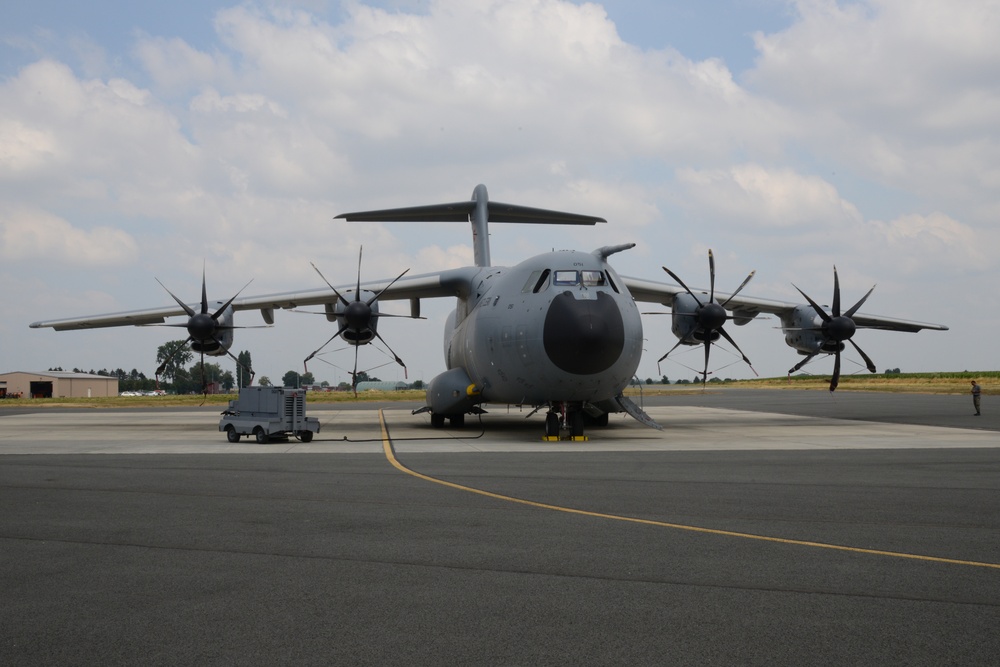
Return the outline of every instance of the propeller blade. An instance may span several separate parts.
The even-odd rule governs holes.
[[[204,352],[202,352],[200,356],[200,370],[203,392],[203,396],[207,396],[207,386],[205,374],[204,357]]]
[[[329,281],[325,277],[316,266],[314,263],[310,262],[311,265],[324,282],[334,293],[338,298],[344,307],[349,306],[349,303]]]
[[[793,285],[821,317],[824,322],[828,322],[832,319],[820,305],[818,304],[793,283]]]
[[[754,269],[744,280],[740,285],[721,305],[725,307],[729,302],[731,300],[739,294],[742,290],[751,280],[755,275],[756,271]]]
[[[336,333],[332,336],[322,345],[307,356],[304,360],[304,364],[314,357],[324,348],[331,342],[349,328],[346,324],[344,326],[340,327]]]
[[[383,344],[393,356],[397,364],[404,368],[406,368],[405,364],[384,339],[376,330],[375,335]]]
[[[213,320],[217,320],[220,315],[232,304],[242,291],[246,289],[253,281],[252,278],[230,299],[213,314],[212,317]]]
[[[703,377],[703,389],[704,391],[707,381],[707,377],[710,354],[711,346],[711,342],[708,338],[704,342],[705,362],[704,369],[702,373]]]
[[[816,356],[817,356],[818,352],[813,353],[809,354],[801,361],[788,371],[789,374],[793,373],[799,370],[808,363]]]
[[[359,246],[359,251],[358,272],[357,276],[356,293],[355,291],[356,299],[354,300],[360,301],[360,288],[361,272],[362,258],[363,246]]]
[[[710,296],[709,300],[710,302],[714,301],[715,281],[715,266],[714,255],[711,249],[709,249],[708,253],[710,273]]]
[[[849,339],[849,341],[865,362],[868,371],[872,373],[876,373],[876,368],[873,362],[870,358],[854,341]]]
[[[750,361],[748,358],[739,347],[734,340],[722,327],[717,330],[737,351],[742,356],[742,360],[754,371],[755,375],[757,375],[756,371],[754,370]]]
[[[870,296],[875,288],[875,284],[852,308],[850,308],[844,315],[851,318]]]
[[[161,286],[178,304],[185,312],[189,317],[194,317],[197,313],[195,311],[182,301],[167,288],[159,279],[154,277],[154,278]]]
[[[840,317],[840,291],[838,274],[835,265],[834,268],[834,288],[832,312],[832,317]]]
[[[194,341],[193,337],[189,336],[181,345],[177,346],[171,354],[161,364],[156,370],[155,374],[158,375],[162,372],[169,363],[179,353],[186,348],[186,346]]]
[[[830,392],[834,392],[839,384],[840,371],[841,365],[841,355],[839,350],[835,354],[834,372],[830,384]]]
[[[357,369],[358,363],[358,347],[360,346],[355,346],[354,365],[352,376],[352,388],[355,399],[357,396],[357,379],[358,373]]]
[[[670,350],[659,359],[658,359],[657,363],[661,362],[682,344],[682,341],[678,341]]]
[[[383,289],[370,299],[367,301],[367,305],[371,306],[377,299],[381,297],[384,292],[388,290],[391,286],[406,274],[409,270],[409,267],[387,285]]]
[[[688,294],[698,303],[699,307],[703,306],[702,302],[678,276],[669,269],[663,265],[663,270],[682,287],[683,287]]]

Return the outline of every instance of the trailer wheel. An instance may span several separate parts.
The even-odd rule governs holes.
[[[300,441],[304,443],[308,443],[312,441],[313,437],[313,432],[309,430],[305,430],[298,433]]]
[[[269,438],[268,434],[264,431],[262,427],[258,426],[254,428],[253,433],[255,437],[258,444],[265,444],[268,442]]]
[[[236,431],[233,425],[227,425],[226,429],[227,439],[229,443],[235,443],[239,441],[241,436]]]

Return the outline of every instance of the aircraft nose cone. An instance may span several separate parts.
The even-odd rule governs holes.
[[[543,338],[546,354],[557,367],[566,372],[581,375],[595,374],[608,369],[619,359],[624,348],[624,323],[617,305],[610,295],[600,292],[596,300],[580,300],[575,298],[571,292],[564,292],[553,299],[545,319]]]

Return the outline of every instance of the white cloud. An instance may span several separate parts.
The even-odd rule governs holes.
[[[866,176],[926,199],[940,197],[951,206],[972,212],[980,224],[991,224],[997,213],[994,196],[985,188],[962,184],[995,182],[1000,152],[995,120],[1000,112],[1000,83],[995,74],[1000,55],[1000,3],[963,0],[957,2],[889,0],[839,3],[829,0],[801,0],[795,3],[800,18],[789,29],[772,35],[757,34],[755,40],[760,53],[755,69],[745,77],[753,90],[798,111],[804,130],[799,139],[805,144]]]
[[[770,170],[756,164],[739,164],[727,169],[700,170],[689,168],[678,170],[677,178],[685,193],[684,199],[692,206],[717,217],[729,218],[736,227],[768,229],[773,228],[786,230],[793,229],[803,232],[826,226],[842,227],[857,224],[861,217],[856,207],[843,199],[832,185],[818,177],[803,175],[791,169]]]
[[[217,42],[139,33],[127,54],[109,54],[102,76],[46,56],[0,80],[0,195],[21,223],[4,218],[4,256],[12,272],[40,255],[90,262],[93,280],[132,307],[162,304],[152,273],[172,286],[198,286],[202,264],[208,262],[209,288],[227,298],[252,276],[254,293],[321,286],[307,261],[313,260],[336,285],[355,281],[358,245],[365,246],[365,277],[392,277],[409,265],[415,273],[465,264],[472,258],[467,225],[352,225],[331,219],[342,211],[463,200],[480,181],[501,201],[601,215],[611,222],[594,228],[493,227],[493,260],[511,263],[553,247],[587,249],[634,240],[640,246],[613,259],[623,273],[663,279],[660,265],[690,260],[691,276],[704,275],[707,246],[726,261],[726,279],[760,268],[751,293],[794,299],[789,280],[827,287],[833,262],[841,266],[844,285],[860,291],[879,281],[879,295],[893,295],[889,315],[946,321],[964,318],[964,296],[944,275],[995,280],[996,263],[982,250],[997,240],[991,229],[1000,211],[1000,149],[995,129],[1000,103],[995,3],[800,1],[791,27],[755,38],[761,54],[752,72],[734,72],[721,58],[693,59],[674,49],[646,50],[627,43],[599,5],[549,0],[434,0],[416,12],[388,11],[352,2],[335,22],[320,12],[243,3],[216,14]],[[288,336],[259,354],[281,359],[299,352],[297,339],[323,341],[321,325],[287,325],[259,336]],[[54,274],[38,284],[39,297],[64,290],[66,277]],[[126,257],[137,257],[135,274],[107,270]],[[400,352],[402,356],[440,366],[438,354]],[[295,359],[267,372],[273,376],[301,363]]]
[[[137,249],[134,239],[124,231],[110,227],[99,227],[89,230],[74,228],[69,222],[42,211],[15,210],[0,213],[0,256],[9,261],[30,262],[44,261],[79,266],[121,265],[134,263],[137,258]]]
[[[179,93],[188,89],[197,89],[221,78],[225,79],[231,76],[229,64],[221,54],[209,54],[199,51],[180,38],[166,38],[145,36],[137,41],[135,49],[136,56],[152,78],[156,87],[171,93]]]

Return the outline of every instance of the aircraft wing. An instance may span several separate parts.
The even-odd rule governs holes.
[[[803,303],[787,302],[753,297],[740,294],[730,300],[726,305],[727,309],[733,311],[737,318],[751,318],[762,313],[770,314],[782,317],[789,314]],[[636,301],[670,305],[675,295],[686,292],[682,286],[622,276],[626,285]],[[925,329],[932,330],[949,330],[945,325],[921,322],[861,313],[856,313],[851,317],[859,328],[869,328],[905,332],[917,332]],[[725,302],[731,295],[716,291],[717,301]],[[692,289],[697,294],[704,292],[707,296],[708,290]]]
[[[30,328],[51,328],[57,331],[90,329],[110,327],[151,325],[164,323],[166,318],[187,315],[179,305],[171,306],[61,319],[40,321],[30,324]],[[380,296],[379,301],[400,300],[454,296],[461,293],[471,281],[468,271],[457,269],[448,271],[401,278]],[[259,310],[267,324],[273,323],[273,310],[334,303],[339,300],[336,295],[328,286],[318,289],[254,296],[238,297],[231,302],[233,309],[239,311]],[[389,286],[392,281],[388,280],[362,283],[361,288],[377,293]],[[356,285],[337,287],[341,294],[354,289]],[[200,303],[193,303],[188,306],[197,311],[200,307]]]

